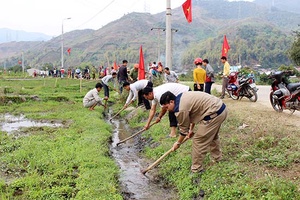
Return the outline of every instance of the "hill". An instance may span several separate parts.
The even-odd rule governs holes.
[[[52,38],[53,37],[42,33],[28,32],[23,31],[19,30],[13,30],[5,28],[0,28],[0,43],[5,43],[15,41],[13,42],[24,41],[46,41]]]
[[[300,14],[278,10],[274,11],[251,2],[229,2],[221,0],[206,1],[202,0],[193,0],[193,22],[188,24],[183,14],[181,7],[172,10],[172,29],[178,31],[173,33],[173,58],[174,68],[193,68],[192,60],[196,57],[204,57],[209,59],[213,65],[218,65],[221,52],[222,40],[225,33],[231,48],[228,56],[230,62],[251,66],[259,64],[265,67],[273,67],[291,63],[286,53],[293,41],[292,31],[297,29],[300,18]],[[165,12],[153,15],[146,13],[130,13],[110,23],[98,30],[76,30],[64,34],[65,67],[72,67],[82,65],[111,65],[113,61],[119,62],[124,59],[129,60],[130,64],[138,62],[139,58],[139,47],[143,44],[145,63],[159,60],[164,63],[165,45],[165,31],[153,28],[165,28]],[[0,44],[0,62],[6,60],[6,66],[15,66],[20,58],[20,52],[23,51],[25,56],[25,65],[30,65],[31,67],[60,66],[61,44],[60,36],[45,42],[16,42]],[[72,48],[71,56],[68,56],[66,50]]]

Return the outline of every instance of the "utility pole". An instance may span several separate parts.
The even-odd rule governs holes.
[[[62,28],[61,43],[61,68],[64,68],[64,49],[63,51],[64,45],[64,40],[63,35],[64,33],[63,28],[63,24],[64,20],[68,20],[71,19],[70,17],[68,18],[66,18],[62,20]]]
[[[24,76],[25,71],[24,66],[24,54],[22,50],[22,71]]]
[[[158,49],[158,57],[157,62],[161,61],[160,58],[160,31],[166,31],[166,28],[151,28],[151,32],[153,30],[158,30],[158,37],[157,41],[158,45],[157,43]],[[170,39],[171,48],[170,52],[172,53],[172,48],[173,46],[172,47],[173,41],[172,43],[173,39],[173,32],[177,32],[179,30],[177,29],[171,29],[171,41]],[[165,67],[166,66],[168,66],[166,63]],[[167,63],[167,60],[166,62]]]
[[[171,4],[170,0],[166,0],[166,67],[169,67],[169,69],[172,69],[172,44],[171,27]]]

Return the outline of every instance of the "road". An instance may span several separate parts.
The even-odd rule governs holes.
[[[264,106],[266,106],[272,109],[269,98],[270,91],[271,87],[267,85],[257,85],[258,90],[259,89],[257,93],[258,95],[258,100],[254,103],[258,103]],[[212,89],[216,88],[217,90],[217,91],[221,92],[222,85],[213,84],[212,87]],[[295,111],[295,112],[296,113],[292,114],[300,117],[300,112]],[[290,112],[289,110],[285,110],[284,113],[290,114]],[[275,113],[275,110],[274,111]]]

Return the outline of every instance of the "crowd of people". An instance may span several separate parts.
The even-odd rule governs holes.
[[[204,170],[203,163],[206,153],[210,152],[213,160],[219,162],[222,158],[222,153],[220,148],[219,133],[220,127],[226,118],[227,114],[226,106],[221,99],[211,95],[211,87],[214,82],[214,70],[209,64],[208,59],[197,58],[194,60],[195,68],[193,72],[194,86],[192,91],[190,87],[179,83],[179,79],[178,75],[167,67],[164,67],[160,61],[156,66],[156,62],[149,63],[146,79],[138,80],[139,64],[134,64],[132,69],[128,71],[128,60],[123,60],[122,64],[117,71],[113,71],[102,78],[100,82],[96,84],[95,88],[89,91],[85,96],[83,100],[83,105],[91,110],[97,105],[106,107],[106,103],[102,102],[108,100],[110,88],[115,90],[122,94],[124,90],[128,91],[128,96],[122,109],[126,108],[137,100],[137,106],[144,105],[146,110],[149,110],[149,116],[144,128],[146,130],[150,128],[152,120],[156,115],[155,123],[159,123],[164,115],[168,112],[170,132],[167,137],[175,138],[178,134],[179,136],[171,149],[174,151],[179,148],[182,142],[186,139],[193,137],[192,152],[192,161],[191,172],[201,172]],[[226,75],[230,67],[225,56],[220,59],[224,63],[223,78],[223,84],[225,87]],[[164,77],[164,83],[154,87],[153,81],[157,76]],[[104,87],[104,99],[99,98],[99,93]],[[158,104],[160,104],[160,112],[156,113]],[[194,128],[196,124],[199,124],[195,133]],[[179,135],[176,131],[179,130]]]

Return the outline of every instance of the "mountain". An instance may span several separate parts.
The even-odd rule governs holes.
[[[14,41],[18,42],[19,41],[47,41],[52,38],[52,37],[42,33],[28,32],[23,31],[19,30],[13,30],[5,28],[0,28],[0,43],[5,43]]]
[[[287,52],[293,41],[292,32],[297,29],[300,21],[300,14],[285,11],[269,9],[252,2],[229,2],[221,0],[193,0],[193,22],[188,24],[180,7],[172,10],[173,67],[178,69],[187,68],[193,68],[193,60],[197,57],[208,58],[213,66],[219,65],[223,36],[226,35],[230,46],[228,57],[231,64],[239,64],[251,66],[259,64],[265,67],[274,67],[291,63],[287,56]],[[139,47],[143,45],[145,63],[159,60],[165,62],[165,45],[165,12],[153,15],[146,13],[130,13],[116,20],[97,30],[75,30],[64,34],[64,66],[71,67],[89,65],[112,65],[113,60],[119,63],[126,58],[131,65],[139,61]],[[6,66],[16,66],[23,51],[26,65],[33,67],[59,67],[61,60],[61,40],[59,36],[48,41],[32,42],[13,42],[0,44],[0,63],[6,62]],[[71,48],[71,55],[67,54],[67,48]]]
[[[292,12],[300,14],[300,5],[298,0],[255,0],[254,3],[264,6],[269,9],[274,11],[279,10],[285,11]]]

